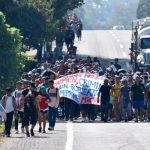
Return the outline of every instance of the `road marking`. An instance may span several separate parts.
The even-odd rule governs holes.
[[[67,123],[67,138],[65,150],[72,150],[73,148],[73,141],[74,137],[73,132],[73,124],[71,123]]]
[[[120,48],[123,49],[125,47],[121,44],[120,43]]]

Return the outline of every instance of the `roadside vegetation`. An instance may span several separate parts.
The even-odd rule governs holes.
[[[32,69],[36,62],[35,60],[25,55],[24,51],[32,49],[37,49],[38,51],[36,59],[40,61],[42,54],[42,49],[44,42],[48,42],[54,40],[55,36],[56,29],[64,24],[63,18],[68,12],[73,10],[83,4],[83,0],[43,0],[0,0],[0,97],[3,92],[6,86],[13,86],[14,83],[19,77],[22,72]]]
[[[137,11],[137,18],[141,19],[140,18],[150,17],[150,0],[140,0]]]

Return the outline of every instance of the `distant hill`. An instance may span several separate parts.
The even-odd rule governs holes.
[[[93,30],[98,29],[111,29],[113,26],[118,25],[123,25],[127,28],[125,29],[130,29],[132,20],[136,19],[136,13],[138,6],[138,4],[139,0],[85,0],[85,4],[80,8],[76,9],[75,12],[81,19],[83,21],[84,29],[89,29]]]

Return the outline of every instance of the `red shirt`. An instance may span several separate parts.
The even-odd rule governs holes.
[[[40,109],[44,109],[43,110],[48,108],[48,102],[49,96],[46,94],[41,94],[40,96],[39,107]]]

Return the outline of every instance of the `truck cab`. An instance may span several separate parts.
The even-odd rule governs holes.
[[[131,47],[132,58],[135,65],[136,63],[136,70],[147,69],[149,68],[150,71],[150,18],[148,17],[146,18],[145,18],[137,20],[134,21],[132,27],[132,49]],[[134,69],[135,71],[135,68]]]

